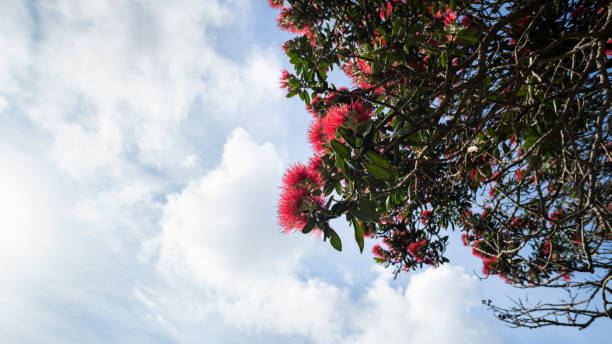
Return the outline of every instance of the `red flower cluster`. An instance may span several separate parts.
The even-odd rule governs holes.
[[[432,210],[424,210],[422,213],[422,215],[420,221],[422,224],[426,224],[427,223],[429,219],[432,214]]]
[[[454,22],[457,18],[457,17],[456,13],[450,10],[450,8],[447,8],[445,12],[446,14],[444,21],[445,26],[447,26]]]
[[[562,209],[558,209],[550,214],[550,216],[549,216],[552,221],[558,221],[561,216],[562,214],[563,216],[563,211]]]
[[[427,240],[423,240],[413,243],[411,243],[408,248],[409,253],[419,262],[423,262],[425,258],[425,255],[428,243]]]
[[[389,253],[385,250],[382,248],[380,244],[376,244],[373,248],[372,250],[372,254],[376,257],[383,260],[384,261],[388,261],[390,258]]]
[[[306,110],[314,116],[312,117],[318,117],[318,111],[317,109],[323,102],[322,98],[318,95],[314,98],[313,98],[309,105],[307,105]]]
[[[297,78],[292,74],[287,71],[288,70],[283,70],[281,75],[280,82],[280,88],[283,88],[287,89],[288,94],[291,90],[290,80]]]
[[[308,23],[298,22],[296,18],[295,11],[293,8],[287,8],[283,7],[277,20],[278,26],[284,30],[295,34],[312,36],[312,34],[310,31],[310,26]]]
[[[392,6],[391,2],[387,2],[386,6],[386,10],[385,7],[381,7],[379,11],[381,20],[384,20],[389,17],[392,11]]]
[[[322,185],[322,178],[319,172],[315,169],[304,165],[300,163],[296,163],[289,168],[285,173],[282,179],[283,185],[283,189],[294,188],[302,188],[308,191],[312,189],[320,188]]]
[[[282,8],[284,4],[284,0],[268,0],[269,5],[273,8]]]
[[[344,64],[342,68],[346,75],[351,78],[356,86],[366,89],[373,86],[368,82],[368,76],[372,74],[372,69],[370,65],[365,61],[361,59],[357,59],[356,62],[350,61],[345,65]]]
[[[372,112],[370,108],[360,101],[356,101],[350,104],[341,104],[329,108],[325,116],[316,118],[311,124],[308,131],[309,140],[312,145],[316,153],[325,153],[325,146],[332,140],[336,138],[336,129],[342,125],[353,126],[368,120],[371,118]]]
[[[311,164],[307,166],[300,163],[292,165],[285,173],[282,180],[283,184],[278,207],[278,220],[283,232],[286,233],[294,229],[301,230],[308,223],[308,218],[304,211],[311,209],[315,209],[325,204],[325,198],[313,195],[313,191],[320,190],[323,185],[322,177],[317,169],[319,162],[316,158],[311,160]]]

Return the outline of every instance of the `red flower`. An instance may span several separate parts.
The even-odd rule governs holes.
[[[477,241],[472,244],[473,251],[472,249],[472,251],[473,255],[482,259],[488,259],[489,257],[484,254],[480,249],[481,241]]]
[[[439,10],[434,14],[433,12],[433,8],[434,4],[431,4],[429,10],[433,17],[434,18],[440,19],[442,16],[442,12],[443,11]]]
[[[495,272],[495,264],[497,261],[497,257],[493,256],[494,257],[483,258],[483,274],[487,276]]]
[[[316,171],[318,171],[322,161],[322,156],[317,154],[314,155],[314,156],[309,159],[309,161],[308,165],[309,169]]]
[[[268,0],[269,5],[273,8],[282,8],[284,0]]]
[[[372,251],[373,255],[378,258],[385,260],[389,260],[389,256],[387,251],[386,251],[378,244],[377,244],[373,247]]]
[[[468,27],[470,27],[471,23],[471,18],[466,16],[462,16],[460,20],[460,23],[465,26]]]
[[[290,80],[297,78],[292,74],[287,71],[288,70],[283,70],[281,75],[280,82],[280,88],[286,88],[288,92],[291,90]]]
[[[449,25],[457,19],[457,17],[456,13],[450,10],[450,8],[447,8],[445,12],[446,14],[444,21],[445,26],[447,26]]]
[[[418,262],[422,262],[424,261],[425,251],[427,248],[427,240],[422,240],[415,243],[411,243],[408,248],[409,252]]]
[[[470,236],[469,235],[464,233],[463,235],[462,233],[461,239],[462,237],[462,242],[464,246],[468,246],[469,244],[469,240]]]
[[[282,191],[278,207],[278,221],[283,233],[287,233],[293,229],[301,230],[306,225],[308,220],[302,209],[304,204],[308,203],[321,206],[325,203],[323,198],[310,195],[308,191],[302,188],[289,188]]]
[[[278,26],[282,29],[289,32],[296,34],[304,35],[311,35],[310,30],[310,26],[306,23],[298,23],[295,18],[294,9],[292,8],[282,8],[279,16],[277,20]]]
[[[282,189],[285,190],[293,188],[301,188],[306,190],[310,190],[320,188],[323,184],[321,175],[317,170],[304,165],[300,163],[296,163],[288,168],[285,173],[282,179],[283,184]]]
[[[557,221],[562,213],[563,215],[563,211],[562,209],[558,209],[550,214],[550,219],[553,221]]]
[[[562,276],[563,280],[567,281],[565,282],[570,282],[571,280],[571,276],[570,274],[566,272],[561,272],[563,273]]]
[[[422,215],[421,220],[420,220],[422,224],[425,224],[429,219],[432,213],[432,210],[424,210],[422,213]]]
[[[368,82],[366,78],[372,73],[372,69],[370,65],[365,61],[357,58],[356,62],[350,61],[346,64],[341,67],[347,76],[353,79],[354,84],[362,88],[369,88],[373,86]],[[382,41],[382,37],[377,36],[378,41]]]
[[[517,21],[517,25],[518,27],[522,27],[526,25],[530,20],[531,18],[530,16],[526,16],[526,17],[521,18]]]
[[[318,94],[310,103],[306,108],[308,112],[309,112],[314,116],[312,117],[317,117],[317,111],[316,107],[317,105],[322,99]]]
[[[392,11],[392,6],[391,2],[387,2],[386,10],[386,12],[384,7],[381,7],[379,11],[381,20],[385,20],[385,18],[388,18]]]
[[[329,141],[324,131],[324,124],[322,118],[316,118],[311,124],[308,130],[308,134],[309,140],[313,148],[316,153],[325,153],[326,151],[324,147]]]
[[[360,101],[355,101],[349,105],[345,104],[338,105],[333,107],[328,110],[326,116],[322,119],[323,127],[323,132],[328,141],[335,138],[335,133],[337,128],[345,124],[357,124],[369,120],[371,116],[371,109],[365,105]]]
[[[572,10],[570,14],[570,18],[574,18],[578,16],[578,15],[586,12],[588,10],[585,8],[576,8]]]
[[[515,172],[515,176],[517,180],[520,180],[525,172],[527,170],[523,169],[519,169],[519,170]]]
[[[473,169],[474,170],[470,170],[468,173],[471,179],[476,180],[477,178],[478,173],[477,170]]]

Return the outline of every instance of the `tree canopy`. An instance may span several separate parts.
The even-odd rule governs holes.
[[[497,275],[513,286],[524,288],[543,287],[566,289],[568,298],[560,302],[531,304],[518,299],[509,309],[487,302],[498,318],[515,326],[537,327],[549,325],[589,326],[596,318],[612,317],[612,129],[610,125],[612,56],[612,3],[608,0],[535,1],[469,0],[432,1],[428,0],[268,0],[271,6],[280,10],[278,26],[296,35],[282,46],[294,69],[283,73],[281,86],[287,89],[287,96],[302,98],[313,118],[307,135],[315,152],[309,162],[292,165],[285,173],[278,208],[279,223],[284,232],[317,233],[339,251],[343,243],[328,221],[343,216],[354,229],[356,243],[362,251],[365,237],[378,241],[373,250],[376,262],[394,268],[395,273],[448,262],[445,253],[451,229],[461,231],[463,242],[483,261],[483,276]],[[334,68],[352,79],[352,88],[337,87],[331,80]]]

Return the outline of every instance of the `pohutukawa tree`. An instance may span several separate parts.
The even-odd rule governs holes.
[[[282,45],[295,72],[284,71],[281,83],[290,97],[298,95],[313,118],[308,134],[314,153],[309,163],[292,165],[285,174],[278,210],[279,222],[284,232],[317,233],[341,251],[341,240],[328,222],[343,215],[353,228],[357,244],[362,251],[365,237],[380,243],[372,249],[376,261],[399,272],[449,262],[445,255],[450,229],[461,231],[464,244],[483,260],[483,276],[495,275],[520,288],[547,287],[567,290],[565,301],[532,304],[519,300],[507,309],[486,302],[499,318],[515,326],[569,325],[585,328],[598,318],[612,318],[612,177],[611,79],[612,67],[612,3],[608,0],[537,1],[469,0],[432,1],[428,0],[269,0],[270,6],[280,9],[278,25],[296,36]],[[335,86],[328,77],[334,69],[344,72],[354,82],[350,89]]]

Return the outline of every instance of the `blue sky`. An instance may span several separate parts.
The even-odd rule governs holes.
[[[506,295],[524,295],[498,280],[477,281],[472,272],[481,270],[469,251],[456,242],[450,265],[392,279],[391,272],[374,265],[368,247],[361,256],[345,223],[334,224],[345,241],[343,254],[309,235],[281,235],[275,219],[275,205],[282,172],[292,162],[306,160],[311,153],[305,135],[309,117],[297,99],[286,99],[277,85],[281,69],[289,66],[279,46],[290,36],[276,28],[276,13],[264,0],[88,1],[31,1],[4,0],[0,18],[0,122],[0,234],[0,343],[362,343],[383,342],[420,343],[568,343],[605,342],[610,325],[602,320],[586,330],[551,328],[532,331],[507,329],[479,304],[483,297],[504,302]]]

